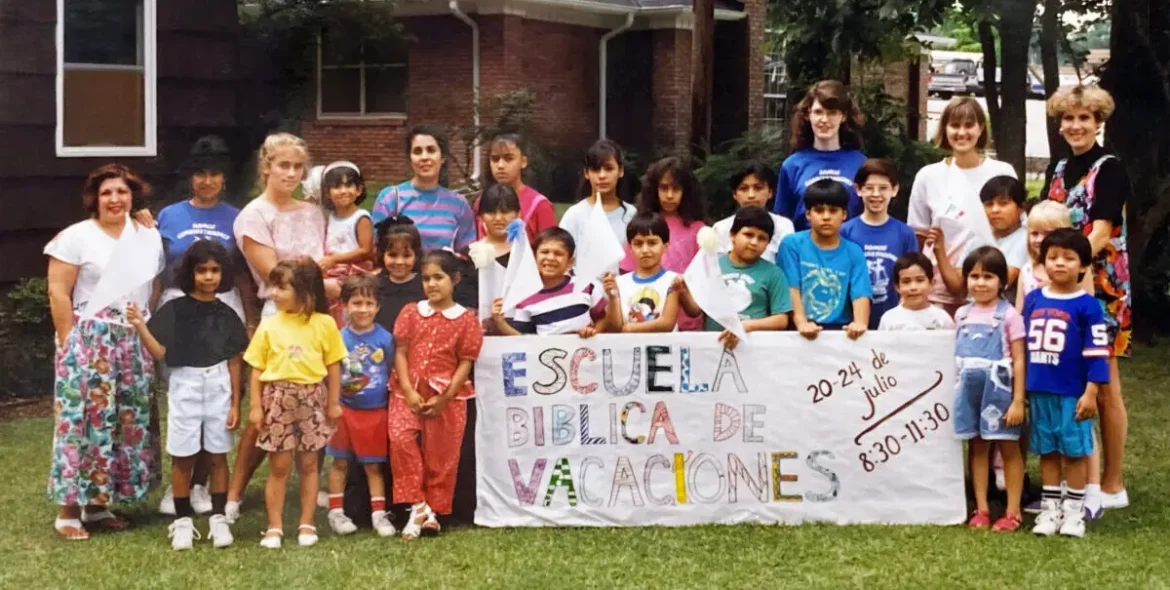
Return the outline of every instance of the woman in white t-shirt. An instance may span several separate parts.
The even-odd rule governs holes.
[[[270,299],[271,289],[267,276],[280,261],[306,256],[318,262],[324,257],[326,219],[320,207],[315,204],[295,199],[292,194],[305,177],[309,155],[307,145],[302,139],[287,133],[277,133],[267,137],[259,153],[259,180],[264,192],[252,200],[238,215],[233,228],[236,241],[242,251],[259,290],[259,297],[265,301],[260,316],[267,317],[277,312]],[[266,454],[255,446],[260,431],[249,423],[240,438],[225,510],[228,522],[234,522],[239,514],[239,501],[253,473]],[[325,288],[328,298],[337,299],[340,289],[336,279],[325,279]],[[249,326],[249,332],[255,331],[255,326]]]
[[[83,202],[90,217],[63,230],[48,243],[43,252],[50,257],[47,277],[51,314],[56,334],[55,379],[55,426],[48,492],[50,500],[61,507],[54,526],[63,539],[87,540],[86,524],[106,530],[122,530],[127,524],[108,510],[109,504],[142,501],[160,478],[159,457],[151,452],[150,391],[155,362],[124,315],[130,303],[146,312],[152,293],[152,282],[164,266],[162,240],[157,230],[135,226],[127,217],[132,210],[142,208],[149,187],[127,167],[111,163],[92,172],[83,186]]]
[[[980,190],[989,179],[1003,175],[1017,177],[1011,165],[987,157],[984,152],[989,140],[987,115],[978,101],[969,97],[954,98],[944,109],[934,141],[940,148],[950,153],[941,161],[922,168],[915,178],[910,197],[908,222],[923,243],[923,250],[936,266],[935,281],[929,300],[952,314],[964,302],[965,282],[959,270],[966,255],[982,245],[994,245],[994,237],[979,197]]]

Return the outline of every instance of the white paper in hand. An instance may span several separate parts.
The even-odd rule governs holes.
[[[502,296],[504,291],[506,268],[493,259],[487,266],[478,269],[478,315],[481,320],[491,317],[492,309],[495,299]]]
[[[91,319],[99,312],[113,304],[121,304],[121,299],[136,289],[150,282],[164,269],[164,259],[161,238],[157,230],[138,227],[127,218],[126,225],[102,273],[101,277],[83,311],[80,315],[82,319]]]
[[[718,253],[701,249],[695,256],[684,274],[684,279],[693,298],[705,314],[738,337],[746,345],[746,332],[738,313],[741,306],[736,293],[724,283],[718,260]]]
[[[599,280],[605,272],[614,270],[625,257],[624,248],[613,232],[598,195],[592,208],[581,229],[579,241],[576,245],[576,257],[575,273],[578,278],[577,289],[582,291],[595,281]]]
[[[519,303],[536,293],[544,287],[537,265],[533,251],[528,240],[527,232],[523,223],[518,220],[509,224],[508,231],[512,247],[510,252],[508,265],[503,274],[503,308],[505,316],[511,315]]]

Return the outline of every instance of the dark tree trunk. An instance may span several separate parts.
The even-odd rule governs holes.
[[[1058,47],[1061,43],[1062,32],[1059,19],[1062,11],[1062,0],[1045,0],[1044,12],[1041,18],[1041,29],[1039,38],[1045,91],[1045,96],[1052,96],[1060,86],[1059,74]],[[1067,156],[1069,151],[1067,144],[1059,134],[1059,124],[1055,119],[1047,118],[1047,135],[1049,150],[1049,158],[1054,161]]]
[[[1107,125],[1106,141],[1125,165],[1133,184],[1133,197],[1127,206],[1130,260],[1135,296],[1154,287],[1144,283],[1148,279],[1146,253],[1152,233],[1164,228],[1170,215],[1170,4],[1163,0],[1114,0],[1112,10],[1111,57],[1103,73],[1102,85],[1113,94],[1117,109]],[[1134,322],[1139,338],[1148,335],[1147,330],[1152,322],[1140,321],[1142,316],[1157,312],[1165,314],[1165,310],[1142,309],[1139,304],[1134,307],[1139,321]]]
[[[1028,69],[1028,51],[1037,2],[1030,0],[1008,0],[1002,4],[999,27],[1001,62],[1001,77],[999,122],[992,125],[996,142],[997,158],[1012,165],[1021,179],[1026,173],[1025,149],[1027,124],[1026,115],[1026,103],[1029,84]]]
[[[997,129],[1000,124],[1000,109],[999,86],[996,74],[998,64],[995,48],[996,37],[991,22],[985,19],[979,22],[977,30],[981,45],[983,56],[984,90],[988,113],[992,128]],[[993,133],[993,142],[996,139]]]
[[[714,65],[714,0],[694,0],[693,5],[694,22],[692,32],[692,118],[691,139],[694,161],[701,161],[710,150],[711,124],[711,109],[713,89]]]

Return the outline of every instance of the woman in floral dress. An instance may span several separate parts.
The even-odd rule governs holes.
[[[48,492],[50,500],[61,507],[54,527],[64,539],[87,540],[87,526],[105,530],[122,530],[126,524],[107,509],[111,504],[142,501],[159,479],[158,458],[151,453],[150,388],[154,373],[154,361],[123,314],[130,301],[145,310],[151,296],[152,280],[162,268],[163,253],[159,232],[133,225],[128,218],[129,212],[142,207],[148,187],[128,168],[113,163],[95,170],[84,183],[83,202],[90,217],[63,230],[43,250],[49,256],[48,289],[57,345],[55,361],[55,424]]]
[[[1061,134],[1071,149],[1073,156],[1054,162],[1048,173],[1048,182],[1042,194],[1048,199],[1063,203],[1069,208],[1073,227],[1083,232],[1090,242],[1093,255],[1092,273],[1096,296],[1104,312],[1112,355],[1110,359],[1110,384],[1099,392],[1100,422],[1104,471],[1100,484],[1103,509],[1123,508],[1129,504],[1122,477],[1122,463],[1128,423],[1119,377],[1118,358],[1131,356],[1131,296],[1125,206],[1132,190],[1125,168],[1120,161],[1097,143],[1098,133],[1114,109],[1114,102],[1108,92],[1093,86],[1077,86],[1061,89],[1048,100],[1048,114],[1058,120]],[[1096,480],[1095,473],[1090,473],[1090,482]]]

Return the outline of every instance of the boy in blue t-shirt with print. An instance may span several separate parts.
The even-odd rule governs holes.
[[[730,230],[732,246],[728,253],[720,255],[718,259],[724,283],[736,293],[736,301],[745,331],[782,331],[788,327],[788,314],[793,308],[787,280],[781,270],[775,265],[762,258],[775,230],[772,218],[764,208],[748,207],[737,210]],[[738,343],[738,337],[724,329],[719,339],[729,348],[734,348]],[[706,331],[718,331],[723,328],[708,316],[705,321]]]
[[[1084,501],[1088,459],[1093,449],[1093,420],[1097,413],[1097,398],[1100,387],[1108,383],[1110,375],[1108,360],[1110,354],[1108,330],[1099,302],[1079,286],[1092,261],[1090,241],[1077,230],[1066,228],[1053,231],[1041,243],[1039,256],[1049,277],[1049,286],[1031,292],[1026,296],[1022,313],[1026,327],[1028,356],[1026,386],[1031,424],[1029,443],[1032,452],[1039,454],[1043,488],[1040,512],[1032,533],[1043,536],[1059,535],[1081,537],[1085,534]],[[1062,497],[1061,480],[1062,465],[1067,483],[1066,495]]]
[[[860,337],[868,328],[872,290],[865,256],[861,247],[853,242],[841,239],[840,229],[846,218],[849,199],[849,191],[837,181],[823,179],[812,184],[805,194],[806,214],[811,228],[786,237],[782,242],[779,255],[784,273],[791,285],[794,322],[801,335],[814,340],[822,329],[844,329],[852,340]]]
[[[865,208],[862,214],[844,223],[840,232],[841,236],[858,244],[863,248],[873,293],[869,329],[877,329],[881,318],[886,312],[898,306],[900,297],[895,287],[897,279],[893,271],[896,260],[904,254],[919,251],[918,241],[912,229],[904,223],[889,216],[888,208],[892,198],[898,194],[899,188],[896,168],[888,159],[868,159],[860,168],[855,178],[855,189],[862,199]]]
[[[350,324],[340,331],[349,356],[342,361],[341,391],[342,417],[326,448],[333,461],[328,483],[329,503],[328,521],[335,534],[343,535],[355,532],[358,528],[344,512],[343,505],[348,468],[352,460],[362,465],[368,484],[372,525],[381,537],[391,536],[397,532],[386,511],[384,467],[388,462],[388,382],[395,346],[392,334],[375,321],[379,305],[379,283],[373,275],[360,275],[346,278],[340,292]]]

